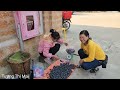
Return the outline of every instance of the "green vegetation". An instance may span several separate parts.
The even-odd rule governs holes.
[[[29,54],[28,53],[24,53],[24,52],[19,51],[17,52],[10,57],[9,60],[11,62],[17,63],[21,63],[27,58],[29,58]]]

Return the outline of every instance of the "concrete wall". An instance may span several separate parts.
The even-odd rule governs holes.
[[[11,11],[0,11],[0,77],[2,73],[3,74],[7,74],[12,72],[11,68],[10,67],[6,61],[6,57],[7,57],[11,54],[20,50],[19,43],[19,39],[17,37],[16,32],[15,23],[13,15],[13,12]],[[62,13],[59,11],[43,11],[43,27],[44,33],[48,33],[51,28],[53,28],[59,31],[60,29],[61,31],[62,25],[62,17],[61,19]],[[37,57],[39,56],[37,55],[39,55],[37,50],[38,46],[38,43],[40,39],[43,36],[41,35],[39,36],[38,36],[34,38],[24,41],[24,45],[25,51],[29,52],[31,54],[31,58],[33,58],[33,59]]]

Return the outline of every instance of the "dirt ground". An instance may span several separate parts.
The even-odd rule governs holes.
[[[85,25],[96,26],[109,27],[120,28],[120,12],[115,12],[117,11],[109,12],[111,11],[107,12],[91,12],[93,13],[85,12],[75,12],[72,17],[71,22],[72,20],[72,24],[79,25]]]

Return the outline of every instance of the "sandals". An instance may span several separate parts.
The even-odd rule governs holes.
[[[95,73],[100,70],[99,69],[99,68],[94,68],[90,70],[90,73]]]

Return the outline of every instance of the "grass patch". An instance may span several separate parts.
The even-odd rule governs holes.
[[[24,52],[19,51],[17,52],[10,57],[9,56],[9,61],[12,62],[17,63],[21,63],[25,60],[31,56],[29,54]]]

